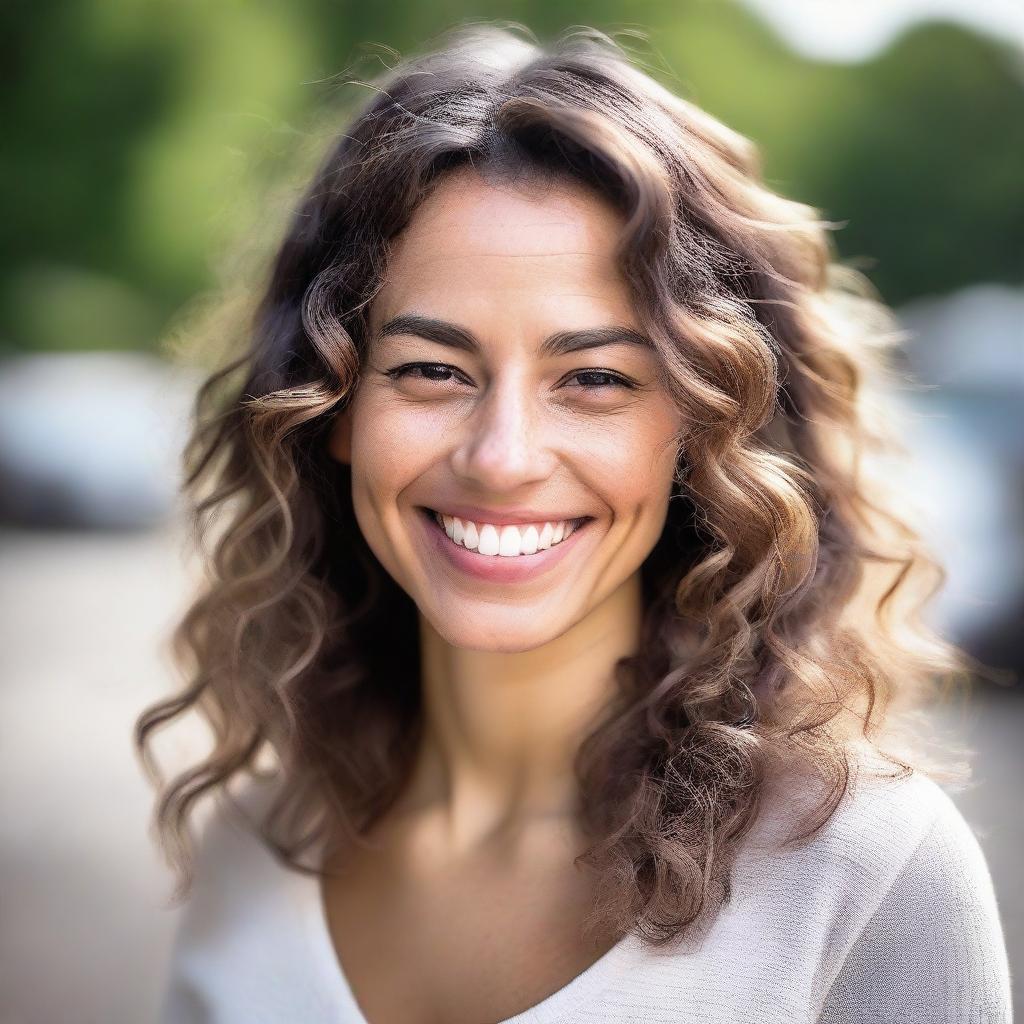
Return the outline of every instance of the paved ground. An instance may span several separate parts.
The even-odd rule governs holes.
[[[8,533],[0,535],[0,741],[0,955],[0,1024],[134,1024],[153,1019],[161,972],[177,917],[163,907],[171,884],[146,832],[151,797],[131,748],[131,726],[139,709],[169,689],[171,675],[163,641],[182,604],[187,585],[180,535],[170,532],[133,535],[107,534]],[[1016,875],[1024,842],[1024,801],[1021,778],[1024,701],[1017,695],[992,693],[951,724],[976,750],[976,789],[954,796],[986,850],[999,898],[1013,967],[1024,976],[1024,897]],[[170,759],[201,749],[203,736],[194,731],[163,747]]]

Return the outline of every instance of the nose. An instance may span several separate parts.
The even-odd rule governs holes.
[[[510,493],[551,476],[557,457],[551,447],[549,435],[550,426],[538,401],[535,386],[525,373],[510,371],[494,379],[490,388],[483,394],[472,413],[461,425],[451,456],[452,471],[468,486],[477,491],[496,495]]]

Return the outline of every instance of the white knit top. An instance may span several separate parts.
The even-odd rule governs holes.
[[[803,847],[781,851],[772,841],[787,825],[794,802],[790,792],[771,798],[733,867],[731,898],[709,922],[668,949],[654,950],[630,934],[562,989],[500,1024],[671,1024],[1004,1024],[1011,1021],[1008,962],[990,875],[976,838],[948,795],[935,783],[917,773],[899,782],[856,779],[827,826]],[[169,967],[160,1024],[368,1024],[338,963],[327,927],[318,880],[284,868],[253,834],[222,812],[211,815],[199,845],[195,888],[183,912]],[[267,783],[251,781],[238,797],[253,808],[265,797]]]

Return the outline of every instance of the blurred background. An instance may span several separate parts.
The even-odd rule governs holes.
[[[917,521],[947,566],[950,578],[930,618],[976,657],[1019,676],[1024,653],[1024,425],[1024,6],[1017,0],[629,0],[392,3],[376,6],[329,0],[147,0],[9,0],[3,4],[0,187],[6,206],[0,226],[0,786],[0,983],[2,1024],[152,1020],[177,912],[164,908],[172,884],[147,832],[152,798],[132,751],[131,726],[142,707],[176,686],[166,641],[195,576],[175,490],[190,401],[207,354],[174,345],[175,329],[215,289],[229,254],[262,223],[276,224],[275,189],[295,170],[297,154],[322,149],[312,125],[337,88],[337,75],[360,57],[365,78],[458,20],[511,18],[546,40],[572,24],[647,32],[651,72],[761,145],[767,182],[843,225],[835,236],[842,259],[867,272],[909,333],[900,357],[907,374],[905,443],[912,452]],[[1017,875],[1024,834],[1021,776],[1024,699],[1017,688],[981,682],[969,703],[935,713],[975,753],[975,786],[953,797],[980,838],[995,880],[1013,971],[1024,977],[1024,904]],[[163,749],[183,758],[201,738],[186,732]]]

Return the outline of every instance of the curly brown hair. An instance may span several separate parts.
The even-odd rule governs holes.
[[[783,766],[799,766],[824,783],[823,797],[791,839],[799,843],[821,829],[843,797],[861,748],[876,751],[897,777],[917,768],[944,777],[925,752],[918,709],[962,675],[968,656],[928,629],[919,615],[946,575],[898,511],[899,495],[870,466],[900,450],[869,404],[895,376],[887,354],[899,335],[887,310],[861,275],[839,264],[819,212],[766,188],[753,144],[656,81],[619,40],[594,29],[574,29],[546,47],[514,23],[458,25],[434,49],[403,61],[369,84],[373,95],[344,126],[290,221],[245,334],[244,351],[207,380],[198,395],[185,482],[210,577],[177,629],[176,651],[190,678],[183,691],[148,708],[137,721],[135,743],[159,791],[155,821],[185,893],[193,873],[188,823],[197,798],[227,791],[232,777],[258,773],[261,754],[284,783],[259,828],[262,838],[290,868],[316,874],[300,854],[334,832],[356,841],[395,801],[407,778],[421,728],[416,606],[379,564],[360,532],[351,507],[351,470],[325,452],[331,424],[353,395],[367,343],[366,310],[383,278],[392,242],[444,174],[469,163],[491,178],[558,177],[595,188],[626,216],[620,261],[644,328],[655,344],[686,427],[678,438],[675,484],[663,533],[643,565],[643,642],[616,666],[616,697],[575,756],[581,811],[591,846],[582,857],[603,881],[595,915],[621,932],[639,928],[652,942],[667,942],[728,893],[728,864],[757,816],[766,781]],[[194,709],[212,726],[209,756],[166,782],[150,749],[153,731]]]

